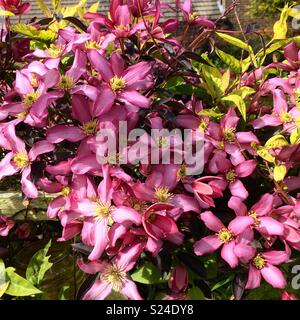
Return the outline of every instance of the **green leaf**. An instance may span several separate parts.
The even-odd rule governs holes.
[[[51,245],[51,240],[50,240],[45,247],[34,254],[29,263],[26,272],[26,278],[34,285],[38,285],[43,278],[46,272],[51,268],[53,264],[49,262],[49,260],[50,256],[47,256],[48,251]]]
[[[236,94],[240,96],[244,99],[248,96],[256,92],[253,88],[245,86],[244,86],[240,88],[231,92],[232,94]]]
[[[215,108],[205,109],[201,110],[198,114],[198,115],[207,116],[212,119],[218,120],[225,114],[219,111],[218,107],[213,107]]]
[[[47,5],[43,0],[35,0],[41,11],[48,17],[52,17],[52,13],[48,6]]]
[[[189,300],[205,300],[205,297],[203,293],[200,288],[199,288],[195,286],[193,286],[188,292],[188,296]]]
[[[39,289],[36,288],[27,280],[15,273],[15,269],[11,267],[10,267],[6,269],[6,274],[9,281],[9,285],[5,293],[10,295],[19,297],[20,296],[27,296],[42,293]]]
[[[215,49],[216,53],[223,62],[233,71],[238,74],[241,72],[241,65],[240,61],[233,56],[217,48]]]
[[[5,292],[6,292],[8,287],[10,283],[9,282],[5,282],[1,284],[1,281],[0,284],[0,298],[2,297]]]
[[[69,297],[70,285],[64,285],[61,289],[59,293],[59,298],[57,299],[62,300],[69,300]]]
[[[158,268],[151,263],[147,262],[137,270],[131,275],[131,277],[134,281],[145,284],[155,284],[163,282],[163,279],[162,279],[159,271]]]
[[[299,144],[300,142],[300,128],[296,128],[298,129],[294,130],[290,136],[290,143],[293,144]]]
[[[236,105],[242,116],[245,121],[246,121],[246,105],[242,97],[236,94],[231,94],[226,96],[221,99],[223,101],[227,101],[232,102]]]
[[[273,287],[265,282],[262,282],[259,288],[251,290],[247,296],[246,295],[245,300],[273,300],[280,299],[282,290],[273,288]]]
[[[6,276],[5,265],[2,259],[0,259],[0,299],[6,291],[8,287],[9,283],[10,282],[6,281]]]
[[[252,48],[246,43],[241,40],[237,38],[224,33],[222,33],[216,32],[217,35],[227,42],[235,46],[247,51],[252,52],[253,52]]]
[[[224,91],[222,89],[222,75],[218,69],[217,68],[206,65],[202,65],[202,72],[204,77],[205,83],[204,81],[203,85],[207,90],[211,96],[216,98],[221,96],[224,95]]]
[[[284,181],[283,180],[287,172],[287,168],[283,165],[279,165],[274,167],[274,179],[276,182],[280,181]]]
[[[234,277],[234,275],[230,274],[228,277],[221,281],[217,283],[212,287],[211,291],[214,291],[220,288],[221,287],[222,287],[232,281]]]
[[[40,41],[45,42],[53,42],[57,37],[57,33],[54,32],[50,30],[38,30],[36,27],[22,23],[14,24],[11,28],[12,30],[28,37],[31,39]]]
[[[288,29],[287,24],[287,20],[289,16],[291,9],[288,5],[285,5],[281,12],[280,19],[274,23],[273,30],[274,34],[273,39],[285,39]]]
[[[267,142],[265,144],[265,148],[269,149],[278,148],[280,148],[289,145],[288,141],[287,141],[283,135],[276,135],[267,140]]]
[[[256,150],[257,154],[262,158],[267,161],[273,163],[275,162],[275,157],[274,157],[269,153],[268,149],[260,146]]]

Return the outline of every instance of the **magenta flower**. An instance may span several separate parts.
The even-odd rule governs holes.
[[[183,235],[179,231],[175,221],[170,215],[169,211],[175,208],[171,205],[163,204],[154,204],[148,208],[145,212],[142,217],[142,223],[145,230],[147,234],[155,240],[167,240],[179,244],[183,241]]]
[[[15,224],[15,221],[12,219],[6,216],[2,215],[0,215],[0,236],[4,237],[8,235],[9,231],[9,230],[13,228]]]
[[[41,127],[45,126],[49,105],[64,95],[63,93],[58,91],[52,91],[48,92],[48,89],[55,86],[59,79],[59,74],[57,70],[48,70],[41,64],[37,63],[33,63],[28,66],[28,70],[16,71],[16,79],[14,87],[15,95],[19,97],[21,101],[19,102],[9,102],[1,107],[0,112],[0,118],[4,119],[9,115],[11,115],[24,120],[25,123],[35,127]]]
[[[91,183],[85,187],[87,187],[87,198],[79,200],[77,205],[74,209],[78,213],[78,217],[84,217],[82,233],[81,235],[83,241],[86,245],[93,246],[93,250],[89,256],[89,260],[97,260],[102,254],[108,243],[108,226],[114,221],[118,223],[122,223],[128,221],[137,225],[141,224],[141,215],[135,210],[128,207],[122,206],[114,208],[111,201],[113,192],[112,183],[109,172],[109,167],[107,165],[102,166],[103,172],[103,179],[96,190],[95,186]]]
[[[93,23],[97,23],[104,26],[118,38],[126,38],[133,34],[138,30],[143,28],[143,23],[138,24],[131,26],[131,13],[128,4],[123,4],[123,1],[117,0],[112,0],[110,4],[109,12],[111,13],[109,17],[100,13],[91,13],[89,12],[85,13],[84,18],[89,19],[93,21]]]
[[[267,251],[269,252],[259,253],[252,259],[249,269],[248,280],[246,286],[247,289],[253,289],[259,287],[261,280],[261,276],[270,284],[275,288],[281,288],[281,289],[285,288],[287,284],[285,279],[280,269],[274,266],[284,263],[289,260],[289,253],[285,251]]]
[[[240,178],[248,177],[253,173],[256,167],[256,160],[246,160],[235,166],[227,159],[223,151],[219,151],[214,154],[209,164],[209,170],[214,173],[222,172],[224,178],[227,182],[232,195],[238,197],[242,199],[246,199],[249,195],[248,192],[241,181]]]
[[[242,217],[242,216],[237,217],[229,223],[228,228],[226,228],[222,222],[210,211],[204,211],[200,216],[207,228],[217,233],[214,235],[207,236],[198,241],[194,245],[194,251],[196,255],[201,256],[208,253],[212,253],[222,246],[221,256],[230,266],[232,269],[238,265],[238,257],[234,252],[235,244],[236,246],[235,238],[240,234],[247,228],[251,226],[253,222],[252,218],[247,216]]]
[[[4,133],[5,137],[9,141],[10,145],[10,152],[1,160],[0,165],[0,179],[6,176],[10,176],[15,174],[21,171],[21,184],[22,190],[27,197],[32,198],[38,198],[38,191],[36,187],[32,182],[30,178],[31,170],[31,163],[37,159],[41,155],[53,151],[55,148],[55,146],[44,140],[36,142],[32,147],[28,153],[26,149],[25,144],[21,139],[17,137],[15,133],[15,129],[13,125],[8,125]]]
[[[182,265],[178,265],[172,269],[169,282],[169,287],[173,293],[185,292],[188,286],[188,276],[187,269]]]
[[[245,160],[245,159],[242,153],[243,149],[252,152],[251,143],[259,143],[257,137],[251,132],[245,132],[241,131],[237,132],[237,126],[240,120],[233,108],[230,108],[226,114],[221,118],[220,124],[213,122],[208,125],[206,135],[207,133],[207,139],[217,148],[224,151],[230,155],[230,159],[233,165],[237,165]]]
[[[86,273],[94,274],[99,272],[100,274],[99,278],[85,294],[83,298],[85,300],[104,300],[113,290],[121,293],[125,296],[132,300],[142,300],[135,284],[130,278],[128,273],[134,266],[143,249],[143,244],[137,244],[135,245],[129,246],[121,251],[119,253],[114,259],[109,262],[107,261],[94,261],[84,264],[80,259],[78,262],[79,267]]]
[[[147,62],[140,62],[125,69],[125,62],[119,54],[113,53],[109,62],[95,50],[90,50],[88,54],[89,59],[94,68],[99,72],[102,78],[103,82],[102,90],[97,98],[94,108],[96,116],[102,115],[110,110],[115,101],[118,101],[124,104],[128,111],[136,112],[141,108],[149,108],[151,101],[137,91],[147,89],[153,84],[150,76],[151,64]]]
[[[9,11],[16,15],[19,15],[27,13],[31,8],[31,6],[28,1],[23,3],[19,0],[0,0],[0,8],[1,6],[3,10]]]
[[[186,22],[193,26],[201,26],[209,29],[213,29],[216,27],[215,26],[214,22],[204,17],[199,17],[197,13],[193,12],[192,11],[192,0],[185,0],[182,4],[180,0],[176,0],[176,7],[177,7],[182,11],[184,18]]]
[[[272,211],[274,202],[274,197],[269,194],[264,194],[259,201],[255,204],[248,210],[245,204],[243,203],[241,198],[232,196],[228,203],[228,207],[234,210],[237,216],[249,216],[253,218],[253,228],[265,236],[284,236],[284,225],[275,219],[271,215]]]
[[[274,89],[273,92],[274,106],[272,114],[267,114],[254,120],[252,123],[254,129],[258,129],[262,128],[266,126],[278,126],[283,125],[283,127],[286,131],[291,132],[296,128],[295,121],[300,115],[300,111],[296,107],[289,110],[289,108],[284,94],[281,89]]]
[[[212,176],[204,176],[206,177],[202,177],[195,180],[191,183],[191,187],[194,193],[194,195],[198,201],[201,207],[204,208],[215,207],[213,198],[221,198],[223,195],[222,191],[223,192],[226,187],[227,183],[226,182],[222,177]],[[189,190],[190,186],[186,186],[187,190]]]

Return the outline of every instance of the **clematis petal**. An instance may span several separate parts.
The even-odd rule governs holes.
[[[268,262],[262,270],[261,268],[261,273],[266,282],[267,282],[273,286],[274,288],[278,288],[282,289],[286,287],[287,284],[285,279],[281,271],[281,270],[269,263]]]
[[[206,211],[200,214],[201,221],[202,220],[203,221],[207,228],[208,228],[213,231],[217,232],[221,230],[223,228],[225,228],[224,224],[222,223],[220,219],[215,216],[211,211]]]
[[[259,287],[260,286],[261,278],[261,274],[260,270],[259,270],[251,264],[250,263],[249,271],[248,280],[246,284],[246,289],[254,289]]]
[[[212,235],[203,238],[195,243],[193,247],[194,249],[194,251],[197,256],[201,256],[208,253],[211,253],[217,250],[222,244],[217,235]]]

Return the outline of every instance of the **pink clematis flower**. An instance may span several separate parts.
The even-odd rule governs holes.
[[[252,259],[249,269],[248,280],[246,286],[247,289],[253,289],[259,287],[261,280],[261,276],[270,284],[275,288],[281,288],[281,289],[285,288],[287,284],[285,279],[280,269],[274,266],[284,263],[289,260],[290,253],[286,251],[267,251],[269,252],[259,253]]]
[[[56,90],[48,92],[48,89],[55,86],[59,79],[59,74],[57,70],[49,70],[39,63],[32,63],[27,70],[16,71],[16,80],[14,86],[14,96],[20,97],[21,101],[19,102],[8,101],[8,103],[2,105],[0,109],[0,119],[2,120],[11,115],[21,119],[28,124],[35,127],[41,127],[45,126],[49,105],[63,96],[63,93]]]
[[[227,185],[226,181],[222,177],[214,176],[204,176],[206,177],[201,177],[193,181],[190,186],[185,184],[185,186],[188,191],[191,188],[193,192],[201,207],[206,209],[212,206],[215,207],[213,198],[221,198],[225,189]]]
[[[128,111],[136,112],[141,108],[147,108],[151,105],[149,99],[139,93],[138,91],[148,89],[152,84],[152,80],[150,75],[151,65],[149,62],[140,62],[126,69],[125,68],[125,63],[121,56],[117,53],[113,53],[109,62],[95,50],[90,50],[88,54],[89,59],[94,68],[100,73],[103,80],[102,90],[95,103],[96,104],[94,108],[96,117],[109,111],[116,100],[124,104]]]
[[[256,160],[247,160],[242,162],[235,166],[227,159],[224,152],[218,150],[214,155],[211,160],[209,164],[209,170],[214,173],[218,173],[219,172],[223,173],[223,177],[227,182],[232,195],[238,197],[242,199],[246,199],[249,195],[248,192],[241,181],[240,178],[248,177],[253,173],[256,167]]]
[[[21,180],[21,184],[22,190],[27,197],[32,198],[38,198],[38,191],[35,185],[31,182],[30,178],[31,170],[31,163],[37,159],[39,155],[47,153],[52,151],[55,149],[54,145],[44,140],[36,142],[28,153],[26,149],[25,144],[21,139],[16,136],[15,131],[15,127],[12,125],[8,125],[4,133],[5,137],[9,141],[10,145],[10,152],[4,157],[0,163],[0,179],[6,176],[10,176],[15,174],[21,172],[22,175]]]
[[[9,230],[13,228],[15,224],[15,221],[12,219],[6,216],[2,215],[0,215],[0,236],[4,237],[8,235],[9,231]]]
[[[31,8],[31,6],[28,1],[23,3],[19,0],[0,0],[0,7],[4,10],[11,12],[15,15],[21,15],[27,13]]]
[[[228,207],[234,210],[237,216],[249,216],[253,218],[253,228],[259,232],[266,237],[271,236],[284,236],[284,225],[280,222],[275,219],[271,216],[274,201],[274,197],[270,194],[264,194],[259,201],[255,204],[248,210],[245,204],[243,203],[241,198],[232,196],[228,203]]]
[[[144,28],[143,23],[139,23],[132,26],[131,19],[131,12],[129,7],[127,3],[123,5],[123,1],[117,0],[112,0],[110,4],[109,10],[110,14],[109,19],[106,15],[99,13],[91,13],[89,12],[85,13],[84,18],[87,19],[92,20],[93,23],[98,23],[103,26],[105,26],[108,31],[112,33],[118,38],[124,38],[128,37],[136,32],[136,31]]]
[[[172,269],[169,282],[169,288],[170,288],[172,292],[177,293],[186,291],[186,290],[188,286],[188,274],[186,268],[182,265],[178,265]]]
[[[87,245],[94,247],[89,257],[90,260],[96,260],[101,256],[108,243],[108,226],[114,221],[118,223],[122,223],[128,221],[137,225],[141,224],[141,215],[135,210],[128,207],[122,206],[115,208],[112,205],[112,197],[113,189],[110,174],[110,169],[108,165],[102,166],[103,178],[96,190],[95,186],[91,183],[87,186],[87,198],[79,200],[75,210],[78,214],[78,217],[84,217],[82,233],[82,241]]]
[[[148,208],[145,212],[142,217],[142,222],[144,229],[148,235],[152,238],[157,241],[167,240],[174,243],[178,245],[182,243],[183,239],[183,234],[179,232],[178,228],[175,221],[172,216],[172,209],[174,209],[173,205],[163,204],[154,204]]]
[[[266,126],[278,126],[283,125],[284,130],[291,133],[296,127],[295,122],[298,117],[300,117],[300,111],[296,107],[289,110],[289,108],[284,94],[281,89],[274,89],[273,92],[274,106],[272,114],[267,114],[252,121],[252,125],[254,129],[258,129],[262,128]]]
[[[252,218],[247,216],[242,217],[242,216],[237,217],[229,223],[228,228],[226,228],[222,222],[210,211],[207,211],[200,214],[200,216],[207,228],[217,233],[214,235],[207,236],[198,241],[194,245],[194,251],[196,255],[201,256],[208,253],[212,253],[222,246],[221,256],[230,266],[232,268],[236,267],[239,263],[237,255],[234,252],[235,244],[236,246],[235,238],[240,234],[247,228],[251,226],[253,222]]]
[[[249,153],[254,153],[250,143],[254,143],[258,144],[259,142],[256,136],[251,132],[245,132],[241,131],[237,132],[237,126],[240,120],[235,111],[234,108],[230,108],[226,114],[222,118],[219,125],[213,121],[207,128],[206,136],[209,141],[217,148],[224,151],[230,155],[230,159],[233,165],[237,165],[246,160],[241,152],[246,149]]]
[[[79,267],[86,273],[94,274],[99,272],[100,274],[99,278],[85,294],[82,300],[104,300],[113,290],[121,293],[128,298],[132,300],[143,300],[139,293],[135,284],[127,273],[134,267],[137,259],[143,250],[143,244],[137,244],[135,245],[129,246],[119,252],[117,256],[110,261],[94,261],[84,264],[81,259],[78,262]]]
[[[204,17],[199,17],[197,13],[196,12],[192,12],[192,0],[186,0],[182,3],[181,4],[181,0],[176,0],[176,7],[177,7],[182,11],[185,21],[189,24],[193,26],[201,26],[210,29],[214,29],[216,24],[212,21]]]

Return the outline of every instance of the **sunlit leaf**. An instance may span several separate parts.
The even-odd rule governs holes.
[[[47,256],[47,254],[51,245],[51,240],[50,240],[45,247],[34,254],[29,263],[26,272],[26,278],[34,285],[38,285],[43,278],[46,272],[52,267],[53,263],[49,262],[49,260],[50,256]]]
[[[131,276],[132,280],[137,282],[145,284],[155,284],[163,282],[163,280],[157,267],[155,267],[152,263],[148,262],[146,262],[146,263],[134,272]]]
[[[9,285],[5,293],[12,296],[27,296],[42,293],[40,290],[35,287],[27,280],[15,273],[15,269],[11,267],[10,267],[6,269],[7,280],[8,278],[9,282]]]
[[[290,14],[291,8],[287,5],[285,5],[281,12],[280,19],[274,23],[273,30],[274,34],[273,39],[285,39],[286,37],[287,31],[288,29],[287,24],[287,20]]]

